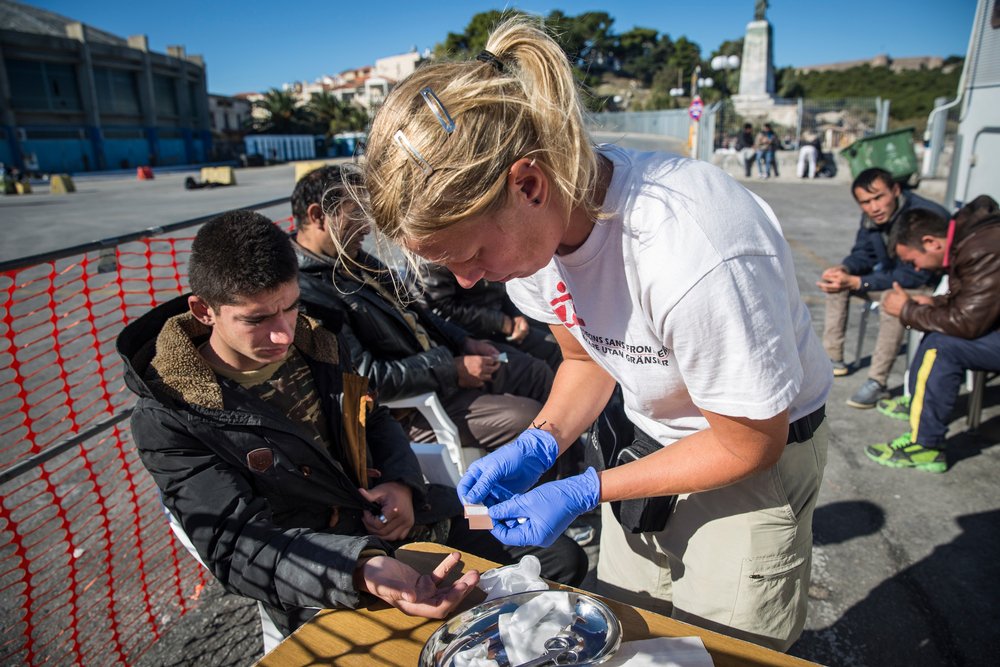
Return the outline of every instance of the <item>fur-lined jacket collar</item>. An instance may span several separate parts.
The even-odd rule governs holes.
[[[161,401],[179,402],[210,409],[222,410],[224,406],[221,386],[214,372],[198,352],[198,347],[206,341],[211,333],[211,327],[200,323],[188,310],[186,294],[153,309],[125,328],[118,338],[118,349],[129,368],[125,379],[132,389],[141,395],[149,395]],[[299,352],[318,361],[336,365],[338,361],[338,344],[335,336],[320,326],[317,321],[299,314],[296,328],[294,345]]]

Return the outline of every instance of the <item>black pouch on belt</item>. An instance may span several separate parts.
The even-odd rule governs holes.
[[[625,531],[633,534],[647,532],[655,532],[664,530],[676,503],[678,496],[672,495],[611,502],[612,512]],[[619,450],[613,463],[614,466],[622,465],[637,460],[661,449],[662,445],[640,429],[634,428],[635,435],[632,444]]]

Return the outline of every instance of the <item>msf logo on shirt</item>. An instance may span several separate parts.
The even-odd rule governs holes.
[[[584,321],[578,317],[573,306],[572,298],[564,282],[561,281],[556,284],[556,291],[561,295],[549,301],[554,313],[563,323],[567,328],[571,328],[575,326],[586,326]]]

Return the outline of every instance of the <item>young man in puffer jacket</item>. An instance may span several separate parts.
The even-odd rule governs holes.
[[[511,562],[518,556],[485,533],[469,532],[453,488],[425,484],[406,435],[385,409],[372,402],[365,379],[354,373],[337,337],[299,313],[297,263],[287,235],[265,218],[248,211],[233,211],[207,222],[193,242],[189,270],[192,293],[156,307],[122,330],[116,345],[126,364],[126,383],[140,397],[132,416],[132,431],[141,459],[155,479],[165,504],[193,543],[202,560],[227,590],[259,600],[280,630],[287,635],[321,608],[358,607],[369,593],[411,615],[442,618],[450,612],[478,582],[478,574],[470,571],[453,584],[441,586],[391,556],[395,547],[406,541],[430,539],[501,562]],[[437,569],[442,575],[459,564],[458,554],[451,554]]]

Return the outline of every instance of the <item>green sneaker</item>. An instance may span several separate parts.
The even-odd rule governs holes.
[[[889,467],[902,468],[913,468],[929,472],[942,473],[948,469],[944,451],[925,447],[911,440],[911,433],[907,432],[889,443],[878,443],[865,448],[866,455],[875,462]]]
[[[903,395],[896,398],[886,399],[882,399],[877,402],[876,407],[877,411],[881,414],[894,419],[905,421],[909,420],[911,396]]]

